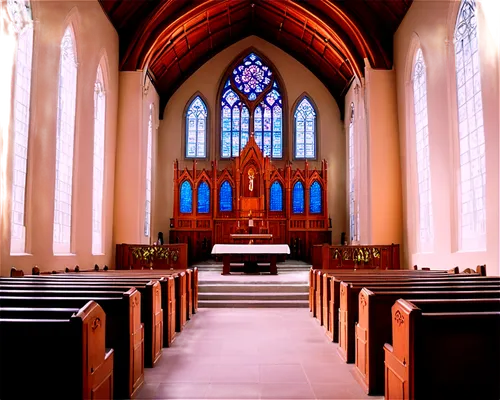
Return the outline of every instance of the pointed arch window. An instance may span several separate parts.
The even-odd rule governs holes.
[[[356,195],[357,193],[356,187],[357,183],[356,176],[356,142],[354,124],[355,126],[355,113],[354,104],[351,103],[350,111],[349,133],[348,131],[349,140],[348,147],[349,155],[348,167],[349,175],[349,210],[350,232],[351,242],[359,242],[359,203]]]
[[[220,188],[219,205],[219,210],[222,212],[228,212],[232,211],[232,207],[233,203],[232,198],[232,187],[228,181],[224,181],[221,186]]]
[[[304,188],[302,182],[298,181],[299,182],[296,182],[293,188],[292,199],[292,211],[297,214],[304,213],[305,206],[304,203]]]
[[[26,206],[26,191],[29,133],[32,62],[33,42],[33,25],[30,1],[8,1],[7,6],[8,14],[18,34],[18,38],[15,65],[14,98],[14,105],[13,110],[14,114],[13,129],[14,134],[13,159],[12,194],[11,235],[11,253],[24,253],[26,249],[26,220],[25,216]]]
[[[57,114],[56,153],[56,174],[54,208],[53,247],[54,253],[69,253],[71,249],[72,203],[73,168],[74,147],[76,104],[77,62],[74,39],[72,29],[68,26],[63,35],[60,47],[61,52],[59,70],[59,90]]]
[[[151,216],[152,202],[152,153],[153,131],[153,115],[154,107],[151,102],[149,109],[149,115],[147,135],[146,164],[145,194],[145,215],[144,234],[146,237],[150,237]]]
[[[191,184],[187,181],[184,181],[181,186],[180,193],[180,212],[183,213],[191,213],[192,211],[192,188]]]
[[[270,211],[279,211],[277,212],[283,211],[283,192],[282,185],[277,181],[276,181],[271,185],[270,190]]]
[[[205,158],[207,155],[207,123],[208,111],[205,103],[200,96],[196,96],[188,106],[186,114],[186,158]]]
[[[312,185],[310,187],[310,198],[309,209],[310,213],[315,214],[320,214],[322,211],[322,192],[321,185],[316,181],[314,181]]]
[[[199,184],[198,188],[197,201],[197,212],[200,213],[209,213],[210,209],[210,189],[207,183],[203,181]]]
[[[455,59],[457,90],[460,178],[460,184],[458,188],[459,210],[460,208],[459,247],[463,250],[484,250],[486,246],[486,210],[485,199],[486,181],[485,142],[483,122],[483,114],[478,34],[476,10],[476,2],[472,0],[462,0],[457,20],[454,39],[455,47]]]
[[[428,123],[426,79],[426,67],[422,51],[419,47],[415,55],[412,80],[413,84],[414,110],[415,130],[416,166],[418,189],[418,209],[419,215],[418,219],[419,233],[418,245],[421,252],[429,252],[433,250],[433,239],[434,235],[433,226],[432,198],[431,193],[431,181],[430,158]]]
[[[103,212],[104,166],[105,132],[106,100],[103,75],[101,66],[98,65],[96,80],[94,86],[94,143],[93,166],[93,191],[92,214],[92,254],[103,254]]]
[[[280,89],[274,74],[258,55],[252,52],[234,69],[225,83],[222,93],[221,106],[221,158],[228,158],[238,156],[249,140],[250,132],[254,132],[255,141],[262,151],[264,155],[273,158],[282,158],[283,150],[283,122],[282,117],[283,103]],[[249,119],[252,114],[254,119]]]
[[[295,148],[294,153],[296,159],[316,159],[316,138],[317,134],[316,129],[316,111],[312,103],[308,97],[304,97],[297,105],[294,112],[294,134],[295,138],[294,143]]]

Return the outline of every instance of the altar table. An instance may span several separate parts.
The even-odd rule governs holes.
[[[278,255],[285,254],[290,254],[290,247],[286,244],[215,244],[212,250],[212,255],[222,255],[223,259],[223,268],[222,275],[230,275],[230,263],[231,255],[270,255],[270,273],[276,275],[277,273],[277,268],[276,264]]]

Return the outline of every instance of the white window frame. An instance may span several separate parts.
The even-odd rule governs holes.
[[[93,163],[93,190],[92,213],[92,255],[100,255],[104,254],[103,247],[103,233],[104,229],[103,218],[104,194],[105,147],[106,127],[106,94],[105,92],[103,72],[100,64],[97,69],[96,80],[94,86],[94,140]]]
[[[54,254],[62,255],[71,253],[72,223],[73,164],[76,114],[77,82],[77,69],[76,44],[72,27],[68,25],[61,41],[61,48],[59,78],[59,89],[57,113],[55,190],[54,201],[54,216],[53,249]]]

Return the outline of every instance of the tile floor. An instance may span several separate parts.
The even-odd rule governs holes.
[[[384,399],[365,395],[353,377],[353,364],[343,364],[336,353],[337,345],[328,341],[323,330],[309,314],[308,309],[200,309],[171,347],[163,350],[162,358],[155,368],[145,370],[145,384],[135,398],[142,399],[334,399]]]

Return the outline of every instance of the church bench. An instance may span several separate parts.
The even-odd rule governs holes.
[[[126,292],[109,293],[108,297],[100,297],[96,300],[95,291],[91,296],[79,297],[66,297],[53,292],[50,297],[30,296],[21,296],[21,293],[13,293],[8,296],[0,294],[0,307],[49,308],[79,308],[84,306],[87,302],[95,300],[102,308],[106,315],[105,343],[106,347],[114,349],[114,365],[113,369],[114,375],[114,397],[119,399],[132,397],[144,382],[144,328],[140,318],[140,293],[133,288]]]
[[[331,337],[334,342],[338,342],[338,310],[340,302],[340,283],[344,281],[352,283],[367,282],[379,282],[383,285],[390,284],[390,282],[420,282],[435,281],[472,280],[477,280],[478,283],[496,278],[488,277],[481,277],[478,275],[463,274],[465,275],[446,274],[432,275],[427,274],[419,275],[421,272],[416,275],[410,275],[412,274],[402,275],[364,276],[340,276],[327,274],[330,281],[330,285],[329,298],[323,300],[327,307],[327,328]]]
[[[403,298],[408,300],[430,298],[437,303],[453,300],[458,304],[464,303],[463,298],[472,299],[494,299],[492,300],[483,300],[497,302],[500,297],[500,289],[492,290],[482,290],[462,292],[444,293],[412,291],[407,288],[388,292],[374,288],[363,288],[359,295],[359,315],[355,330],[355,371],[356,377],[368,394],[382,394],[384,387],[384,368],[383,363],[384,357],[383,344],[392,342],[391,317],[391,308],[398,299]]]
[[[392,345],[384,344],[385,360],[385,400],[434,399],[500,399],[500,387],[498,379],[500,375],[500,312],[484,311],[465,311],[433,312],[429,304],[418,303],[418,306],[400,298],[392,308]]]
[[[0,308],[0,398],[31,398],[70,399],[113,398],[113,349],[105,349],[105,334],[106,316],[103,310],[97,303],[90,301],[81,308],[60,309],[10,308]]]
[[[444,272],[440,274],[428,274],[420,272],[395,270],[387,271],[368,270],[370,272],[360,271],[351,271],[347,272],[343,271],[321,270],[316,270],[310,274],[317,279],[313,279],[314,284],[310,290],[313,294],[313,300],[310,304],[313,316],[317,317],[325,327],[329,338],[334,341],[338,341],[338,336],[332,326],[337,326],[337,316],[330,313],[334,308],[334,304],[338,304],[338,284],[344,279],[368,279],[383,280],[389,277],[394,277],[394,279],[405,279],[409,277],[421,278],[425,277],[444,276],[448,276]],[[336,283],[332,282],[332,278],[336,279]]]
[[[73,293],[67,292],[74,292],[74,296],[87,295],[92,295],[95,291],[97,296],[106,296],[106,292],[125,292],[133,288],[137,289],[141,294],[141,320],[144,324],[144,362],[146,367],[153,367],[161,359],[163,343],[163,313],[161,299],[161,292],[160,283],[155,280],[148,281],[120,282],[104,282],[71,280],[62,282],[58,281],[47,280],[29,281],[16,279],[11,281],[4,280],[0,280],[0,289],[5,295],[9,295],[5,291],[29,291],[28,295],[32,295],[31,292],[40,291],[41,295],[49,296],[51,292],[73,297]]]
[[[359,294],[364,287],[380,291],[393,291],[407,289],[408,291],[419,292],[431,291],[435,292],[444,291],[459,291],[500,290],[500,286],[498,282],[489,284],[474,284],[474,281],[470,282],[462,281],[461,282],[451,281],[447,282],[439,281],[433,282],[395,282],[392,286],[390,281],[385,285],[380,285],[377,283],[352,283],[342,282],[340,286],[339,323],[338,329],[339,339],[339,344],[338,351],[340,356],[345,362],[350,363],[355,362],[355,329],[359,311],[358,304]]]

